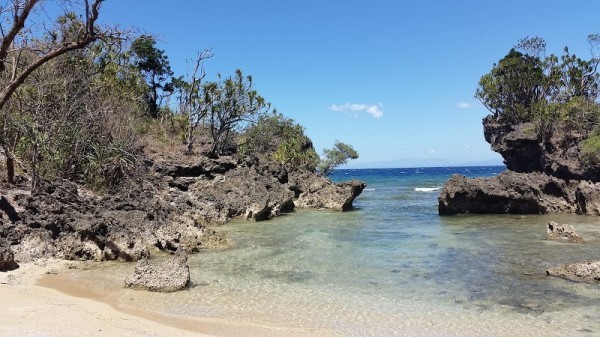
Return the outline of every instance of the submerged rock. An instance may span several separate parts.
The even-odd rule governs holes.
[[[549,269],[545,272],[549,276],[564,278],[572,281],[579,282],[583,282],[600,281],[600,259],[595,261],[586,261],[560,265]]]
[[[151,265],[147,259],[139,260],[135,268],[134,273],[125,279],[125,287],[141,289],[158,292],[172,292],[184,289],[190,283],[190,274],[189,267],[187,263],[187,255],[184,250],[180,250],[175,253],[173,257],[157,266]]]
[[[567,224],[559,224],[553,221],[552,221],[547,224],[547,240],[565,240],[571,243],[583,243],[584,241],[575,231],[574,226]]]

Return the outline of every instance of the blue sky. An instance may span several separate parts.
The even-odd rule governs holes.
[[[401,1],[255,0],[211,1],[107,0],[103,7],[102,22],[123,28],[134,27],[159,37],[159,47],[165,50],[177,75],[186,74],[186,61],[205,48],[212,48],[215,56],[206,63],[207,73],[231,74],[238,68],[253,76],[257,89],[278,111],[302,124],[318,151],[332,146],[336,139],[353,145],[360,155],[358,160],[349,163],[347,167],[404,167],[482,164],[501,164],[501,157],[492,151],[483,138],[481,120],[488,112],[473,97],[479,79],[524,36],[539,36],[545,39],[550,53],[560,54],[564,45],[583,58],[589,58],[588,33],[600,33],[600,1],[514,0],[492,1]]]

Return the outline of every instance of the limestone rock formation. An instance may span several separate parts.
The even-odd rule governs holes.
[[[552,221],[547,224],[547,240],[563,240],[572,243],[583,243],[584,241],[575,231],[574,226],[567,224],[559,224],[553,221]]]
[[[463,213],[493,214],[498,213],[527,214],[570,213],[600,215],[600,168],[586,163],[582,160],[579,145],[585,135],[557,126],[548,137],[541,140],[532,122],[513,125],[489,116],[483,120],[485,138],[494,150],[503,156],[507,170],[496,177],[471,179],[460,176],[453,176],[445,185],[438,199],[439,215],[449,215]]]
[[[7,240],[16,261],[23,262],[43,257],[53,257],[71,260],[116,260],[136,261],[149,256],[149,246],[171,253],[179,249],[195,253],[201,249],[226,247],[230,242],[210,226],[238,218],[260,221],[294,210],[295,202],[301,207],[323,207],[343,211],[351,209],[353,200],[360,194],[365,185],[360,182],[336,184],[311,172],[298,172],[279,165],[263,165],[255,158],[222,157],[217,159],[184,156],[186,158],[168,158],[146,159],[138,177],[119,190],[107,195],[99,196],[69,181],[45,182],[35,195],[19,190],[0,199],[0,237]]]
[[[597,261],[586,261],[574,263],[565,264],[554,267],[547,270],[546,273],[548,276],[552,276],[564,278],[572,281],[579,282],[583,282],[600,281],[600,261],[596,260]]]
[[[364,182],[354,180],[347,182],[336,184],[321,176],[311,175],[307,173],[295,173],[290,178],[291,189],[296,192],[297,198],[294,202],[297,208],[325,208],[338,211],[347,211],[352,209],[354,199],[361,194],[366,186]]]
[[[184,289],[190,283],[190,272],[185,251],[177,251],[174,256],[161,264],[157,266],[151,265],[147,259],[139,260],[135,268],[134,273],[125,279],[125,287],[131,288],[142,289],[158,292],[172,292]]]

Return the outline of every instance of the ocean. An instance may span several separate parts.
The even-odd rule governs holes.
[[[305,332],[310,335],[377,336],[600,336],[600,287],[596,284],[576,283],[546,276],[544,270],[556,264],[600,258],[600,219],[596,217],[569,215],[476,215],[438,216],[437,198],[444,183],[455,173],[471,177],[490,177],[502,172],[504,166],[466,167],[336,170],[332,177],[335,182],[354,178],[366,181],[367,187],[355,201],[355,210],[343,213],[324,210],[302,210],[264,222],[234,221],[218,228],[230,237],[234,245],[226,250],[202,252],[189,257],[193,285],[188,290],[170,294],[157,294],[121,288],[123,280],[133,269],[134,263],[104,263],[92,269],[74,271],[70,277],[102,292],[112,292],[111,303],[124,310],[151,311],[172,317],[244,322],[285,331]],[[551,220],[572,225],[586,241],[583,245],[545,241],[546,225]]]

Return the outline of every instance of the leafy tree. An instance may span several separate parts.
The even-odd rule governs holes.
[[[536,122],[541,136],[550,131],[560,114],[561,106],[575,99],[581,99],[585,101],[594,102],[600,97],[600,76],[597,71],[600,59],[594,55],[600,40],[596,35],[591,35],[587,38],[590,43],[593,57],[589,60],[584,60],[570,53],[568,48],[564,48],[564,53],[560,58],[554,55],[545,56],[545,41],[538,37],[522,39],[506,56],[493,66],[491,72],[482,76],[475,95],[495,117],[510,123]]]
[[[148,35],[142,35],[133,41],[131,47],[131,51],[135,59],[135,64],[145,77],[149,90],[146,98],[150,115],[154,118],[158,117],[159,113],[159,109],[165,96],[172,94],[174,90],[173,83],[170,79],[173,75],[168,58],[163,50],[157,48],[155,37]]]
[[[228,77],[224,80],[218,75],[219,80],[215,82],[209,82],[203,86],[205,100],[209,107],[207,117],[207,125],[210,130],[213,141],[213,145],[211,151],[212,155],[220,155],[226,152],[227,149],[234,145],[234,139],[237,134],[253,123],[262,115],[266,113],[270,110],[270,104],[265,101],[253,87],[253,81],[251,76],[244,76],[239,68],[233,77]]]
[[[333,148],[329,149],[324,149],[324,157],[319,165],[319,170],[322,174],[326,176],[331,174],[336,167],[345,164],[350,159],[357,159],[359,155],[357,151],[355,151],[353,147],[349,145],[336,140]]]
[[[545,96],[546,89],[544,79],[544,74],[541,61],[538,57],[528,56],[511,48],[509,53],[494,66],[491,72],[482,77],[475,95],[497,118],[501,117],[510,122],[518,123],[531,120],[535,109]]]
[[[278,113],[275,112],[272,114],[260,116],[257,122],[244,131],[240,139],[239,149],[242,154],[256,154],[270,161],[293,167],[302,168],[314,171],[319,161],[319,158],[310,140],[304,133],[304,128],[300,125]]]
[[[119,33],[106,28],[100,28],[97,24],[99,14],[103,0],[84,1],[82,10],[84,19],[80,20],[74,15],[66,15],[57,21],[56,27],[47,29],[47,35],[51,37],[46,44],[37,44],[36,34],[28,20],[30,15],[35,8],[41,8],[43,0],[13,0],[11,5],[0,6],[0,13],[10,13],[6,19],[0,22],[0,30],[2,37],[0,44],[0,128],[0,145],[6,157],[7,175],[9,183],[14,183],[14,150],[19,134],[19,115],[9,115],[5,106],[30,75],[39,68],[51,60],[72,51],[84,48],[96,41],[102,39],[110,39]],[[65,20],[71,21],[71,24],[65,24]]]

